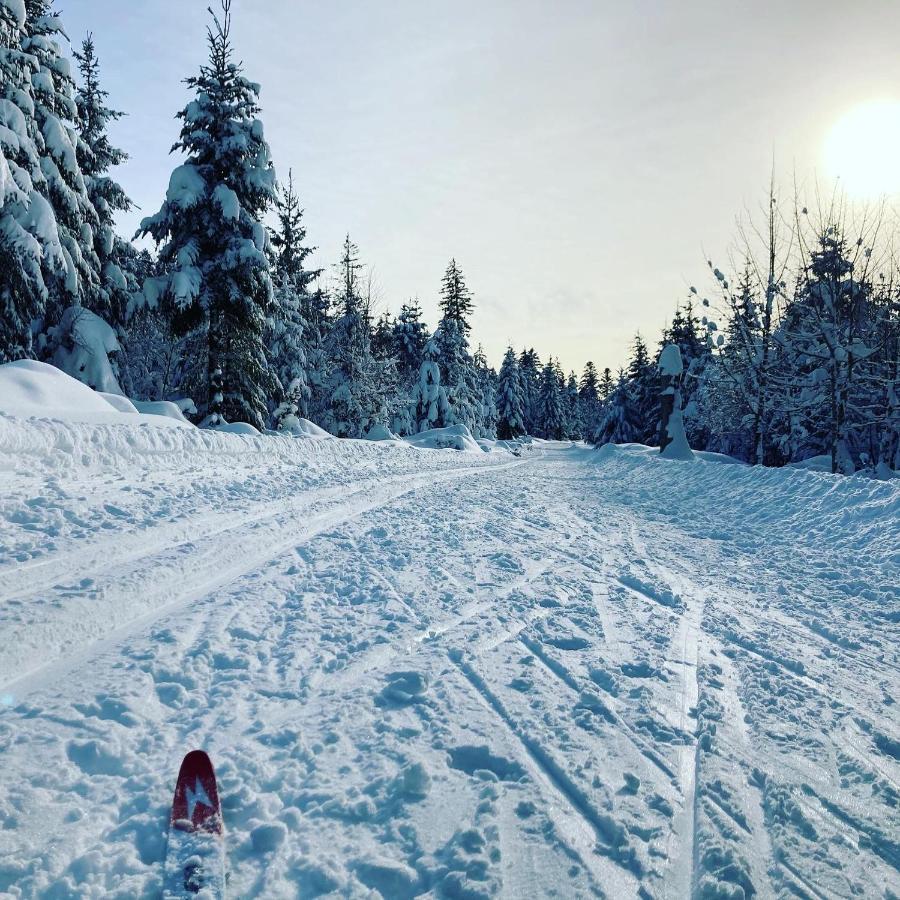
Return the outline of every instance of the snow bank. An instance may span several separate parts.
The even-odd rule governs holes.
[[[614,489],[631,503],[652,497],[667,499],[667,512],[671,511],[687,532],[720,540],[728,538],[741,543],[766,540],[781,548],[790,548],[801,535],[806,541],[813,535],[830,546],[865,550],[874,557],[878,551],[893,565],[900,563],[897,534],[900,523],[900,484],[895,480],[886,483],[875,479],[837,475],[794,467],[772,468],[743,465],[723,454],[697,453],[691,462],[664,460],[655,448],[634,444],[617,445],[605,444],[593,456],[616,477],[604,479],[604,490]],[[690,466],[690,477],[686,479],[684,466]],[[867,585],[859,584],[859,590],[873,590]],[[897,597],[896,588],[884,596]],[[734,510],[741,510],[736,520]]]
[[[451,449],[468,452],[483,453],[482,449],[473,437],[466,425],[455,425],[446,427],[427,430],[406,438],[407,443],[420,449]]]
[[[182,416],[181,421],[146,415],[126,398],[96,391],[52,365],[32,360],[20,360],[0,366],[0,415],[28,418],[50,419],[75,423],[113,424],[124,423],[131,425],[152,424],[164,427],[191,427]]]
[[[132,401],[136,411],[146,415],[161,416],[166,417],[185,424],[190,424],[183,414],[181,409],[176,403],[168,401]]]
[[[107,415],[111,416],[116,412],[103,396],[55,367],[32,360],[20,360],[0,366],[0,410],[12,415],[27,416],[47,416],[57,412],[62,417],[76,420]]]

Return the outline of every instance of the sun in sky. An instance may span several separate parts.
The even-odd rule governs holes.
[[[834,123],[826,137],[823,150],[823,162],[827,174],[838,179],[850,196],[857,199],[871,199],[900,192],[900,101],[883,99],[864,103],[850,110]]]

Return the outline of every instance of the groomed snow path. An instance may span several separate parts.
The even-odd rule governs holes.
[[[266,441],[181,431],[18,422],[0,419],[0,892],[16,897],[153,897],[160,888],[168,804],[182,754],[203,746],[217,763],[229,842],[231,897],[800,897],[900,896],[898,613],[897,486],[800,472],[758,471],[711,462],[665,462],[638,451],[547,445],[524,459],[329,441]]]

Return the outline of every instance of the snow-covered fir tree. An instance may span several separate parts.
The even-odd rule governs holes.
[[[867,255],[861,251],[861,241],[854,253],[837,223],[828,222],[815,235],[815,244],[810,251],[794,297],[775,336],[784,362],[782,374],[790,379],[790,403],[802,435],[800,441],[829,454],[832,472],[851,474],[857,465],[853,451],[854,432],[867,424],[871,415],[869,405],[879,377],[875,352],[877,306],[873,301],[874,289],[866,268]]]
[[[411,423],[410,433],[417,433],[435,428],[441,428],[454,423],[445,388],[441,384],[440,368],[434,357],[438,353],[433,341],[429,341],[425,348],[423,361],[420,366],[418,378],[411,391],[408,417]]]
[[[640,441],[649,427],[647,423],[639,418],[639,404],[634,394],[634,384],[620,368],[615,387],[605,403],[594,441],[598,446],[608,443],[620,444]]]
[[[471,294],[468,289],[461,271],[452,259],[442,280],[440,305],[443,315],[438,327],[428,345],[426,357],[439,364],[442,388],[445,392],[450,411],[450,420],[443,424],[464,424],[471,430],[478,431],[482,400],[475,364],[469,349],[468,336],[470,329],[469,317],[474,307]]]
[[[79,163],[79,150],[82,142],[76,126],[78,111],[70,61],[63,56],[61,42],[65,37],[61,20],[55,13],[50,0],[25,0],[26,20],[21,49],[32,57],[31,96],[40,169],[44,177],[39,186],[53,209],[65,264],[63,268],[44,272],[44,280],[48,290],[41,323],[43,333],[40,337],[43,355],[50,356],[61,344],[70,342],[72,337],[59,328],[65,310],[71,306],[93,307],[101,282],[100,261],[95,250],[95,233],[99,226],[98,215],[92,204]]]
[[[274,286],[274,302],[267,319],[265,344],[272,369],[278,378],[280,390],[273,414],[274,426],[280,430],[296,428],[297,416],[308,417],[311,392],[311,381],[306,349],[307,334],[311,330],[304,317],[311,285],[320,274],[320,270],[306,269],[306,261],[313,250],[305,244],[306,234],[299,199],[294,189],[292,174],[289,170],[287,185],[281,187],[275,203],[276,225],[269,231],[273,258],[272,275]]]
[[[85,304],[116,328],[122,341],[127,316],[133,295],[141,287],[129,275],[128,266],[122,264],[131,246],[115,233],[115,214],[130,210],[133,205],[122,187],[110,174],[110,170],[122,164],[128,157],[124,151],[112,145],[108,135],[108,125],[125,115],[107,106],[108,92],[100,86],[99,63],[91,33],[82,41],[81,50],[73,53],[78,65],[81,80],[75,96],[78,113],[77,125],[80,137],[77,147],[77,153],[88,196],[97,214],[98,223],[94,233],[94,249],[100,264],[100,282],[93,296],[85,299]]]
[[[411,385],[417,378],[424,356],[425,347],[429,339],[427,324],[422,319],[422,311],[417,299],[403,304],[392,328],[393,348],[397,361],[398,375],[402,384]]]
[[[21,0],[0,0],[0,163],[0,270],[3,274],[0,284],[0,363],[36,355],[32,324],[42,318],[48,300],[49,286],[55,287],[66,275],[68,262],[64,253],[53,208],[48,201],[47,183],[40,164],[40,152],[45,146],[36,121],[32,76],[39,76],[37,58],[21,49],[26,36],[26,9]]]
[[[598,397],[601,403],[605,403],[613,393],[616,383],[613,378],[610,367],[605,367],[603,371],[599,382],[597,391]]]
[[[519,368],[524,422],[526,433],[537,435],[540,427],[539,422],[540,414],[539,401],[541,370],[541,365],[539,357],[535,349],[531,348],[522,351],[519,358]]]
[[[226,421],[243,421],[263,429],[268,413],[267,402],[277,388],[262,346],[266,317],[273,301],[268,257],[268,235],[261,218],[275,198],[275,175],[259,115],[258,86],[243,75],[241,65],[235,61],[231,35],[231,0],[222,0],[222,17],[214,15],[208,34],[209,60],[186,83],[196,96],[178,115],[182,122],[181,134],[173,149],[183,152],[187,159],[172,172],[166,199],[158,213],[143,220],[140,231],[156,240],[167,273],[147,282],[144,293],[148,304],[163,303],[176,334],[190,336],[195,364],[187,380],[202,423],[214,427]]]
[[[646,343],[640,334],[636,334],[626,372],[629,388],[624,394],[618,393],[618,402],[627,402],[630,407],[624,420],[634,424],[635,432],[629,440],[650,444],[654,442],[657,433],[658,415],[658,382],[656,368],[649,355]]]
[[[327,430],[339,437],[362,437],[375,425],[389,426],[396,399],[391,395],[392,381],[386,363],[373,355],[371,343],[371,325],[362,291],[361,270],[357,247],[347,234],[344,242],[341,260],[336,267],[336,288],[334,300],[339,313],[332,323],[325,342],[328,370],[326,385],[328,404],[322,423]]]
[[[703,419],[699,412],[696,394],[703,382],[705,370],[711,359],[711,349],[710,342],[699,319],[695,316],[692,303],[688,300],[683,310],[679,307],[673,317],[671,326],[665,329],[659,346],[660,350],[670,344],[678,345],[684,367],[684,373],[680,391],[683,404],[685,429],[692,446],[706,446],[710,436],[704,427]],[[651,360],[648,390],[653,399],[649,407],[655,413],[657,405],[658,383],[656,368]],[[727,289],[727,280],[723,284]]]
[[[477,407],[473,436],[478,438],[495,439],[497,435],[498,412],[497,403],[497,373],[488,363],[482,346],[480,344],[473,359],[474,371],[474,391]]]
[[[464,277],[454,258],[449,263],[442,280],[440,307],[443,315],[443,320],[451,320],[460,324],[465,335],[469,334],[471,327],[469,320],[474,307],[471,294],[466,285]]]
[[[538,405],[539,409],[539,436],[549,439],[558,440],[563,439],[565,435],[565,419],[557,366],[553,360],[549,359],[542,370],[539,391]]]
[[[593,440],[599,424],[601,409],[600,382],[595,365],[592,361],[587,361],[578,386],[579,407],[582,426],[580,436],[589,441]]]
[[[505,440],[513,439],[525,433],[522,388],[520,378],[518,361],[512,347],[507,347],[498,377],[498,419],[497,432],[498,438]]]
[[[573,370],[567,378],[564,397],[566,421],[566,436],[573,440],[580,440],[585,429],[584,417],[582,411],[578,380]]]
[[[445,391],[450,410],[450,420],[445,424],[464,424],[471,430],[476,426],[480,402],[477,391],[476,374],[466,335],[464,321],[453,317],[443,317],[429,345],[430,355],[440,366],[442,387]]]

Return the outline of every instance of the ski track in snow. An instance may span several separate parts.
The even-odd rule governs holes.
[[[203,746],[216,762],[229,846],[229,894],[236,897],[808,897],[900,897],[900,725],[898,721],[898,552],[883,523],[897,520],[897,488],[806,473],[772,473],[708,463],[665,462],[634,451],[547,444],[523,460],[342,442],[302,442],[268,457],[251,438],[229,455],[124,446],[86,460],[91,442],[78,429],[65,439],[12,435],[37,461],[25,471],[0,447],[0,703],[0,895],[18,897],[132,897],[158,894],[171,789],[184,751]],[[79,455],[83,464],[39,463],[42,440]]]

